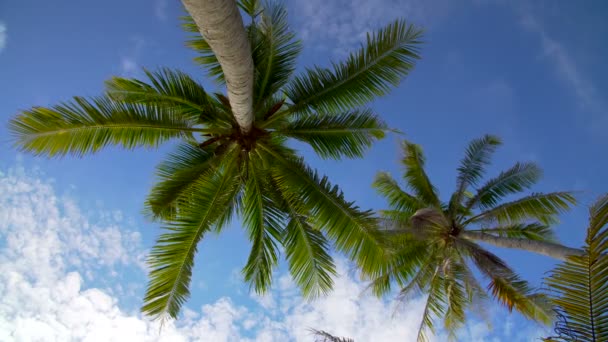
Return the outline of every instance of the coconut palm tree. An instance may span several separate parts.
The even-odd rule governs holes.
[[[558,257],[581,252],[554,243],[549,224],[555,221],[555,216],[576,202],[571,192],[536,193],[511,201],[501,203],[501,199],[524,191],[537,182],[541,176],[541,170],[534,163],[519,163],[478,187],[492,153],[501,142],[497,137],[487,135],[471,142],[458,170],[456,189],[447,202],[441,201],[437,190],[424,170],[425,158],[420,147],[407,141],[402,144],[404,177],[408,190],[404,190],[388,173],[378,173],[373,185],[389,201],[390,209],[382,211],[393,256],[377,272],[370,286],[377,295],[388,293],[394,281],[401,289],[399,297],[403,301],[416,292],[428,294],[419,331],[419,340],[424,340],[427,328],[433,331],[433,317],[443,317],[445,329],[453,336],[455,330],[463,325],[467,308],[474,304],[480,310],[488,295],[473,271],[471,264],[489,281],[488,292],[499,302],[510,310],[515,309],[527,317],[547,323],[551,320],[545,301],[500,258],[477,243],[477,241],[493,243],[498,246],[520,248],[547,255]],[[477,186],[474,192],[469,190]]]
[[[293,139],[307,144],[322,158],[360,158],[371,144],[384,136],[387,127],[373,111],[362,107],[371,100],[386,93],[410,72],[419,56],[417,52],[421,31],[399,19],[367,37],[366,44],[343,61],[326,68],[315,67],[292,77],[301,47],[288,25],[286,9],[272,2],[261,7],[257,1],[242,1],[240,6],[251,18],[246,30],[254,67],[253,120],[250,129],[238,119],[233,100],[219,93],[209,93],[196,80],[177,70],[144,71],[148,80],[115,77],[107,81],[105,95],[88,99],[82,97],[48,108],[36,107],[22,112],[10,122],[10,127],[17,145],[24,151],[53,157],[69,154],[81,156],[114,144],[129,149],[137,147],[155,147],[171,139],[180,139],[179,147],[158,167],[158,182],[152,189],[146,201],[146,208],[152,218],[164,220],[166,233],[161,235],[149,256],[150,278],[142,312],[155,317],[176,317],[189,294],[189,286],[198,242],[210,231],[220,232],[236,214],[240,217],[252,243],[251,253],[243,270],[244,278],[260,294],[271,286],[272,271],[278,261],[279,246],[283,246],[290,271],[306,297],[315,297],[331,289],[335,266],[328,249],[331,242],[367,272],[382,257],[376,220],[372,212],[362,210],[344,198],[339,188],[310,167],[288,143]],[[186,43],[200,54],[195,60],[220,84],[231,84],[209,41],[201,35],[196,20],[186,17],[184,27],[194,36]]]
[[[551,291],[551,301],[557,307],[558,319],[555,328],[557,335],[546,340],[549,341],[566,341],[591,342],[608,341],[608,193],[599,198],[591,207],[589,211],[589,223],[583,254],[571,256],[564,262],[556,267],[546,281],[548,287]]]

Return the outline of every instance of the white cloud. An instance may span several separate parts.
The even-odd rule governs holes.
[[[52,182],[19,168],[0,174],[0,294],[0,341],[63,341],[72,340],[97,341],[313,341],[309,328],[326,330],[336,335],[353,337],[356,341],[414,341],[423,305],[420,299],[411,301],[393,317],[393,305],[364,292],[364,285],[349,275],[347,265],[342,259],[338,259],[338,269],[342,276],[336,279],[335,290],[328,296],[313,302],[303,301],[289,275],[279,276],[271,293],[258,299],[262,305],[250,309],[236,303],[229,298],[222,298],[197,310],[185,309],[182,318],[176,322],[169,322],[159,334],[159,325],[142,318],[135,309],[124,309],[114,293],[134,285],[128,283],[116,284],[115,288],[103,289],[89,284],[82,275],[89,274],[93,280],[103,279],[117,267],[129,267],[138,270],[142,252],[138,233],[123,226],[123,214],[116,212],[104,213],[93,217],[82,214],[75,202],[69,198],[56,196]],[[464,332],[467,337],[484,339],[490,336],[489,332],[475,325]]]
[[[290,1],[292,17],[298,25],[297,32],[299,36],[306,40],[313,40],[311,47],[330,49],[335,53],[340,55],[365,40],[366,33],[378,28],[398,18],[403,18],[418,25],[428,25],[431,20],[435,23],[445,14],[450,6],[450,2],[445,0],[379,0],[375,1],[359,0],[338,0],[332,1],[318,0]]]
[[[0,52],[5,48],[7,40],[7,25],[4,23],[0,21]]]
[[[121,75],[131,77],[136,76],[140,69],[139,60],[144,48],[147,43],[145,39],[138,36],[134,36],[130,38],[132,45],[129,51],[121,56],[120,65]]]

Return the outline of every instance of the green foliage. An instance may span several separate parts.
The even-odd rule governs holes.
[[[162,222],[165,233],[160,236],[149,257],[150,277],[142,311],[156,318],[176,317],[188,297],[197,246],[209,231],[220,232],[233,217],[239,217],[253,245],[242,274],[255,292],[262,293],[271,287],[273,270],[284,248],[290,271],[306,297],[316,297],[331,290],[336,269],[329,251],[333,244],[358,264],[364,272],[372,272],[385,257],[382,247],[385,237],[377,228],[378,222],[371,211],[362,210],[345,199],[340,189],[306,164],[296,151],[288,147],[289,139],[297,139],[309,145],[323,158],[361,157],[373,142],[384,137],[387,127],[374,113],[360,106],[387,92],[410,72],[419,56],[417,52],[421,31],[398,20],[368,37],[367,44],[345,61],[336,63],[332,71],[317,68],[292,78],[301,46],[288,25],[286,10],[278,3],[262,3],[256,0],[242,0],[238,6],[251,17],[246,24],[254,67],[253,128],[244,134],[233,117],[228,99],[223,94],[206,92],[201,83],[180,71],[164,68],[157,71],[144,70],[145,80],[115,76],[107,81],[105,95],[91,100],[77,98],[72,102],[48,108],[36,108],[20,113],[11,123],[11,130],[17,145],[23,150],[51,156],[71,153],[80,156],[110,145],[155,147],[172,138],[181,138],[179,145],[157,169],[158,181],[152,188],[145,203],[146,214]],[[191,17],[183,17],[183,28],[192,35],[186,44],[197,52],[195,59],[219,85],[224,83],[223,73],[215,56]]]
[[[589,224],[584,249],[585,253],[581,256],[570,256],[567,261],[560,264],[552,271],[546,282],[552,293],[552,303],[557,307],[558,319],[555,328],[557,335],[546,340],[551,341],[565,341],[596,342],[608,340],[608,195],[602,195],[589,210]]]
[[[316,338],[315,342],[354,342],[354,340],[350,338],[334,336],[327,332],[322,330],[310,329],[310,330]]]
[[[386,198],[391,209],[382,210],[386,248],[390,253],[383,263],[378,264],[371,282],[370,287],[374,293],[379,295],[390,292],[393,283],[401,289],[398,298],[401,302],[420,292],[427,296],[418,336],[419,341],[428,340],[428,331],[434,331],[436,318],[440,318],[451,339],[455,339],[455,331],[464,325],[467,313],[474,305],[477,312],[490,296],[510,310],[515,309],[527,318],[548,324],[552,318],[546,297],[538,293],[523,280],[500,258],[460,233],[477,231],[504,239],[519,238],[541,241],[552,241],[553,235],[547,223],[555,221],[556,215],[569,208],[575,201],[571,192],[562,192],[529,195],[501,205],[500,199],[526,190],[539,180],[542,171],[533,163],[519,163],[486,183],[476,190],[470,189],[479,183],[500,140],[493,136],[487,135],[471,142],[459,167],[456,188],[448,203],[442,202],[425,171],[425,158],[420,146],[407,142],[402,143],[404,175],[407,191],[387,173],[378,173],[373,185],[379,193]],[[475,267],[487,283],[485,290],[470,268]]]

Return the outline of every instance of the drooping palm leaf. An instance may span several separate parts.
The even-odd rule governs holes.
[[[369,110],[353,111],[333,116],[323,115],[312,115],[297,119],[276,130],[276,133],[297,139],[308,143],[320,157],[339,159],[344,157],[353,158],[362,157],[364,152],[371,146],[374,141],[383,138],[387,127],[382,121]]]
[[[71,154],[78,156],[95,152],[109,145],[119,145],[128,149],[140,146],[155,147],[169,139],[189,136],[194,132],[201,132],[205,130],[193,127],[193,122],[173,111],[164,107],[113,102],[105,97],[97,97],[89,100],[76,96],[73,101],[48,108],[38,107],[23,111],[21,115],[11,120],[9,124],[16,144],[23,150],[39,155],[53,156]]]
[[[189,286],[197,245],[205,233],[210,230],[213,225],[234,199],[235,188],[239,187],[239,172],[237,162],[238,151],[234,150],[224,159],[220,171],[214,173],[212,177],[200,178],[192,188],[191,195],[185,203],[180,203],[180,213],[165,227],[168,231],[159,238],[149,255],[150,279],[144,300],[142,311],[147,315],[164,318],[168,316],[176,318],[182,305],[189,296]]]
[[[604,195],[596,201],[589,211],[590,215],[586,239],[584,248],[585,254],[581,256],[572,256],[565,262],[557,266],[551,273],[546,282],[552,292],[551,300],[564,320],[556,322],[556,332],[558,336],[549,338],[553,341],[565,341],[596,342],[608,340],[608,195]]]

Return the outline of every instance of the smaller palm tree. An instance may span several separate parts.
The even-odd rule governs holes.
[[[478,311],[490,295],[510,310],[515,309],[526,317],[549,324],[551,318],[545,298],[537,293],[508,266],[506,262],[478,244],[478,240],[559,257],[581,251],[555,244],[549,224],[556,221],[556,216],[576,202],[571,192],[536,193],[501,204],[501,199],[528,189],[541,178],[541,169],[533,163],[518,163],[471,192],[470,188],[477,186],[494,151],[501,142],[497,137],[488,135],[471,142],[458,170],[456,189],[447,202],[441,201],[437,190],[430,181],[424,169],[425,159],[420,146],[407,142],[402,143],[404,178],[409,189],[404,191],[388,173],[378,173],[373,185],[379,193],[388,199],[391,209],[380,211],[385,219],[392,257],[372,275],[371,289],[378,295],[387,293],[394,282],[401,288],[399,299],[404,300],[416,293],[428,293],[417,340],[426,340],[426,330],[434,331],[434,317],[442,317],[445,328],[453,338],[455,331],[464,324],[466,310],[474,305]],[[487,290],[480,283],[471,266],[475,267],[489,282]]]
[[[547,284],[553,292],[552,302],[557,308],[559,319],[555,326],[555,330],[558,336],[545,339],[549,341],[564,341],[591,342],[608,341],[608,194],[604,194],[590,209],[590,217],[583,255],[572,256],[565,262],[557,266],[547,280]]]

